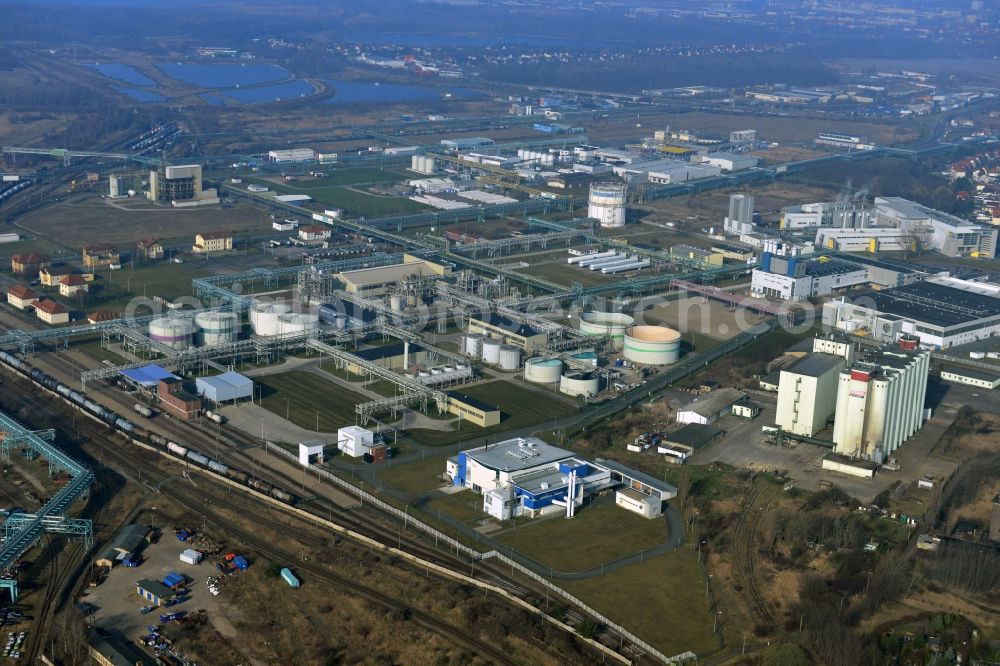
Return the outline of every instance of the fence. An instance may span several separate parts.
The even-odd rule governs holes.
[[[389,504],[325,469],[313,467],[312,471],[359,498],[363,501],[404,521],[405,528],[411,526],[435,538],[435,542],[443,542],[474,560],[494,559],[520,572],[614,631],[647,654],[667,664],[680,664],[696,659],[696,655],[689,651],[670,657],[664,654],[568,592],[536,572],[507,556],[494,550],[482,553],[458,541],[450,536]],[[299,465],[298,456],[272,443],[267,449]]]

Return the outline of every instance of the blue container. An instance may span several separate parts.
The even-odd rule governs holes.
[[[247,560],[242,556],[237,556],[233,559],[233,563],[236,568],[240,570],[244,570],[248,568],[249,564]]]
[[[290,587],[295,588],[300,587],[300,582],[294,574],[287,568],[282,568],[280,574],[282,578]]]

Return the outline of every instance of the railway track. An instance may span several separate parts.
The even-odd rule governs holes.
[[[740,515],[734,528],[732,540],[734,565],[740,581],[749,596],[753,611],[763,624],[774,627],[776,619],[773,610],[761,590],[759,578],[755,568],[755,537],[759,523],[764,513],[764,508],[778,491],[768,483],[760,482],[753,487],[747,500],[746,508]]]
[[[130,454],[130,449],[107,437],[107,428],[87,418],[73,419],[78,430],[88,443],[89,455],[100,454],[101,458],[128,470],[141,469],[144,480],[157,486],[160,492],[191,513],[204,516],[205,522],[243,541],[247,546],[276,561],[296,561],[296,567],[304,573],[395,613],[423,627],[496,663],[514,663],[509,655],[465,630],[443,622],[425,612],[412,608],[409,604],[310,562],[300,562],[297,555],[274,545],[254,532],[234,527],[231,521],[212,509],[207,500],[217,502],[218,498],[199,487],[177,484],[162,484],[170,476],[157,467]],[[257,514],[260,525],[303,543],[303,535],[293,527],[267,517],[266,511]],[[53,409],[42,396],[41,391],[25,392],[25,399],[41,412],[63,411]],[[44,646],[46,633],[44,626],[40,626],[34,639]],[[52,422],[65,425],[72,419],[65,412]],[[305,538],[305,545],[316,547],[323,545],[319,540]],[[57,581],[57,587],[64,588],[66,580]]]

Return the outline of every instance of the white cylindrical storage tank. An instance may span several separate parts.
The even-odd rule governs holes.
[[[397,312],[400,312],[404,310],[406,305],[406,299],[405,295],[397,293],[390,294],[389,301],[390,309]]]
[[[535,357],[528,360],[525,365],[524,377],[526,381],[537,383],[546,383],[550,384],[559,382],[561,377],[563,364],[561,360],[556,358]]]
[[[596,396],[600,389],[599,378],[595,373],[581,372],[573,372],[561,376],[559,392],[572,396],[580,396],[589,397]]]
[[[482,354],[482,350],[483,336],[480,334],[470,334],[465,336],[464,341],[464,350],[466,355],[475,358],[480,358]]]
[[[421,171],[421,163],[422,157],[418,155],[413,155],[411,158],[411,170],[417,171]]]
[[[580,315],[579,330],[587,335],[606,335],[611,336],[612,344],[615,349],[621,349],[624,342],[625,330],[634,324],[634,318],[623,313],[598,312],[587,312]]]
[[[515,371],[520,368],[521,360],[521,349],[512,345],[502,345],[499,351],[499,366],[502,370],[511,371]]]
[[[436,170],[436,162],[435,158],[429,157],[425,157],[424,162],[425,174],[433,174]]]
[[[239,324],[239,316],[233,312],[202,312],[195,315],[196,333],[196,339],[200,345],[213,346],[231,343],[237,340]]]
[[[287,313],[278,317],[280,334],[285,335],[291,335],[317,330],[319,325],[318,315],[306,313]]]
[[[485,363],[493,365],[499,364],[500,358],[500,349],[502,345],[501,341],[488,339],[483,341],[482,348],[482,358]]]
[[[281,330],[279,319],[282,315],[289,313],[292,309],[287,305],[283,303],[259,302],[255,302],[251,308],[250,315],[250,323],[255,334],[259,336],[272,336],[280,334]]]
[[[626,203],[627,185],[614,183],[591,183],[588,205],[588,217],[599,219],[600,227],[621,227],[625,225],[626,217]]]
[[[663,365],[675,363],[680,355],[681,334],[676,330],[662,326],[640,325],[630,327],[625,331],[623,343],[623,354],[625,358],[636,363],[646,365]]]
[[[194,323],[189,319],[162,317],[151,321],[149,325],[149,335],[150,339],[171,348],[180,350],[189,348],[192,344],[194,329]]]

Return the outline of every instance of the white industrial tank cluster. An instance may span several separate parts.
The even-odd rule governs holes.
[[[279,335],[291,335],[309,332],[318,329],[319,325],[318,315],[307,313],[286,313],[278,317]]]
[[[681,334],[676,330],[662,326],[638,325],[626,329],[623,342],[623,357],[638,364],[649,365],[665,365],[674,363],[679,359],[680,353]]]
[[[483,341],[482,348],[482,360],[486,363],[492,365],[498,365],[500,358],[500,348],[502,344],[499,340],[487,339]]]
[[[525,365],[524,380],[535,383],[553,384],[559,382],[561,377],[563,364],[561,360],[556,358],[533,357],[527,360]]]
[[[239,314],[232,312],[202,312],[195,315],[196,335],[196,341],[199,345],[214,346],[231,343],[237,341],[239,330]]]
[[[473,358],[481,358],[484,336],[480,334],[466,334],[462,340],[462,351],[467,355]]]
[[[569,372],[561,376],[559,390],[563,393],[572,396],[592,397],[597,395],[600,389],[599,378],[597,374],[589,372]]]
[[[151,321],[149,325],[149,339],[173,349],[182,350],[193,346],[194,324],[191,319],[181,318],[161,317]]]
[[[250,323],[254,333],[259,336],[273,336],[281,334],[281,327],[279,321],[280,317],[291,312],[291,308],[287,305],[283,303],[277,303],[256,301],[253,304],[250,311]]]
[[[627,185],[615,183],[592,183],[590,189],[588,211],[588,217],[598,219],[601,227],[621,227],[625,225],[626,219],[626,205]]]
[[[615,349],[622,349],[626,329],[634,324],[634,318],[624,313],[602,312],[593,311],[580,314],[579,330],[588,335],[606,335],[611,337],[612,345]]]
[[[521,349],[512,345],[502,345],[499,351],[499,368],[506,371],[515,371],[520,369],[521,361]]]
[[[525,161],[537,161],[539,165],[548,166],[553,166],[555,161],[555,157],[552,153],[539,151],[534,151],[526,149],[519,149],[517,153],[519,158]]]
[[[434,158],[417,155],[411,156],[411,170],[421,174],[428,175],[434,174],[436,169],[436,162]]]

